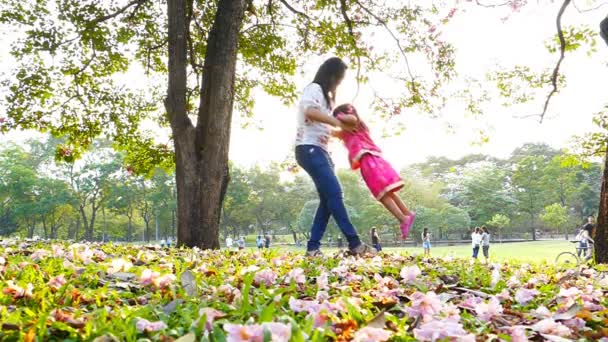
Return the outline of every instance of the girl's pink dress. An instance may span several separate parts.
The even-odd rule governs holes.
[[[354,132],[349,132],[343,131],[341,137],[347,150],[350,163],[353,170],[360,169],[363,179],[375,198],[379,200],[388,193],[400,190],[404,184],[398,173],[394,169],[381,155],[381,151],[372,140],[367,129],[360,128]],[[337,116],[338,120],[342,114],[338,114]]]

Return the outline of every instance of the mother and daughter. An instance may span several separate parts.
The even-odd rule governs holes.
[[[319,204],[312,224],[310,238],[307,245],[307,255],[312,257],[321,255],[320,244],[331,215],[348,242],[351,253],[355,255],[374,254],[375,250],[361,242],[358,234],[351,222],[344,204],[342,190],[334,170],[334,164],[328,152],[328,144],[331,137],[336,137],[342,140],[348,152],[348,156],[352,170],[360,169],[362,177],[375,198],[399,221],[402,239],[406,239],[415,219],[415,213],[409,209],[395,193],[405,185],[399,175],[387,161],[382,158],[381,151],[371,138],[368,126],[363,122],[357,110],[350,104],[344,104],[334,108],[337,89],[345,76],[347,65],[340,59],[335,57],[327,60],[319,67],[312,83],[305,87],[301,96],[298,108],[296,145],[295,152],[297,162],[312,178],[319,196]]]

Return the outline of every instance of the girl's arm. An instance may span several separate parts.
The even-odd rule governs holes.
[[[315,108],[308,108],[305,113],[306,118],[310,120],[319,122],[331,125],[331,126],[338,127],[344,130],[351,131],[355,130],[355,125],[344,122],[334,117],[323,114],[322,112]]]
[[[342,122],[350,124],[354,126],[354,125],[358,124],[358,118],[354,115],[341,113],[336,116],[338,120],[342,121]]]

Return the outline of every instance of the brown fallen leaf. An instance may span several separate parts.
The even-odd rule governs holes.
[[[2,326],[2,330],[20,330],[20,326],[18,324],[8,323],[3,323]]]

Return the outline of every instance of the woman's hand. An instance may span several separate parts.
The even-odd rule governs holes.
[[[351,132],[351,133],[355,131],[357,127],[357,122],[344,121],[338,120],[338,127],[339,127],[344,131]]]

